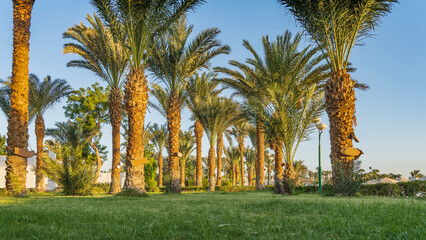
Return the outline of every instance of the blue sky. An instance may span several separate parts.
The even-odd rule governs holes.
[[[370,90],[357,93],[356,112],[358,124],[355,131],[361,142],[354,146],[362,149],[365,153],[361,158],[363,168],[367,170],[370,166],[386,173],[400,173],[407,177],[411,170],[416,169],[426,172],[426,140],[425,108],[426,100],[426,81],[424,72],[426,68],[426,14],[426,0],[404,0],[396,6],[391,14],[383,19],[383,23],[377,28],[374,37],[364,41],[365,47],[355,47],[350,60],[358,70],[352,74],[353,78],[370,85]],[[260,40],[262,35],[268,35],[272,38],[289,30],[295,33],[301,30],[289,13],[274,0],[208,0],[208,2],[189,15],[189,22],[194,25],[194,34],[210,27],[217,27],[223,32],[219,35],[222,42],[231,46],[233,52],[227,56],[220,56],[212,61],[212,66],[228,66],[229,59],[243,61],[250,56],[241,44],[243,39],[249,40],[258,52],[261,52]],[[103,83],[92,73],[86,70],[66,67],[65,64],[77,56],[62,54],[63,43],[62,33],[71,26],[85,21],[85,15],[94,11],[88,0],[58,1],[45,1],[37,0],[34,6],[31,30],[29,70],[42,78],[49,74],[54,78],[64,78],[75,88],[86,87],[97,81]],[[0,6],[0,78],[4,79],[11,75],[12,37],[12,1],[1,1]],[[303,143],[300,147],[296,159],[302,159],[311,170],[317,167],[318,156],[317,151],[318,135],[313,133],[311,141]],[[65,120],[62,107],[63,102],[45,114],[46,128],[53,127],[55,122]],[[330,170],[329,151],[329,135],[327,129],[322,137],[323,169]],[[111,127],[104,126],[103,142],[111,153]],[[161,124],[166,121],[158,113],[151,111],[146,118],[146,122],[156,122]],[[183,114],[182,130],[187,129],[191,124],[189,111],[185,110]],[[0,113],[0,133],[5,135],[7,123],[5,117]],[[34,123],[29,128],[31,149],[35,149]],[[203,139],[203,154],[207,155],[208,146],[207,139]],[[109,153],[109,160],[104,165],[105,169],[110,168],[111,158]],[[323,121],[328,125],[327,115],[323,114]]]

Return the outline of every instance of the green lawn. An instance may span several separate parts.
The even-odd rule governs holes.
[[[32,195],[24,199],[17,199],[0,197],[0,239],[426,239],[426,204],[425,200],[405,198],[365,197],[351,198],[321,197],[314,195],[278,196],[268,192],[243,192],[241,193],[197,193],[177,195],[155,194],[147,198],[114,197],[103,195],[98,195],[91,197],[69,197],[49,195]]]

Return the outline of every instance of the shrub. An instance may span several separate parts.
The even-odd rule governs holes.
[[[383,196],[395,197],[408,196],[426,196],[426,181],[412,181],[410,182],[402,182],[394,184],[390,183],[383,183],[367,185],[363,185],[360,189],[358,193],[364,196],[370,195]]]
[[[44,164],[42,170],[48,177],[57,183],[65,195],[88,195],[92,193],[93,187],[93,181],[95,176],[95,172],[93,171],[93,167],[79,160],[70,158],[64,158],[63,162],[56,161],[49,158],[44,158]]]
[[[145,192],[139,189],[135,188],[125,188],[127,189],[123,189],[120,193],[118,193],[114,196],[118,196],[135,197],[149,197],[149,195]]]
[[[110,188],[110,183],[96,183],[98,184],[93,184],[93,188],[92,192],[95,193],[100,193],[105,194],[109,192]]]

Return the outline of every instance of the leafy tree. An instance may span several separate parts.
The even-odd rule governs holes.
[[[5,155],[7,154],[6,145],[6,135],[1,135],[0,133],[0,155]]]
[[[142,159],[144,151],[144,147],[142,144],[142,135],[148,99],[148,90],[147,77],[145,71],[148,57],[151,57],[152,47],[162,38],[165,33],[174,22],[188,11],[193,10],[204,2],[203,0],[166,0],[162,1],[152,0],[143,1],[99,0],[91,0],[91,2],[104,21],[112,30],[114,37],[120,40],[123,46],[128,46],[131,55],[130,62],[130,71],[126,79],[124,100],[128,116],[129,130],[129,137],[127,151],[127,158],[126,179],[124,184],[125,188],[135,188],[143,190],[145,186],[144,179],[144,168]]]
[[[30,86],[30,91],[29,95],[30,103],[30,119],[35,117],[35,130],[37,145],[36,177],[36,187],[38,192],[44,192],[44,177],[41,170],[43,162],[43,143],[45,134],[44,113],[63,98],[71,93],[71,86],[63,79],[54,79],[53,81],[49,75],[41,81],[35,74],[30,74],[29,80]]]
[[[65,44],[63,52],[67,54],[73,53],[78,55],[83,59],[73,60],[67,63],[67,67],[77,67],[87,69],[93,72],[108,84],[109,88],[109,112],[112,129],[112,142],[113,146],[112,161],[112,177],[110,193],[117,193],[121,190],[120,183],[120,130],[122,118],[122,87],[124,83],[124,75],[128,68],[130,54],[127,47],[120,41],[112,35],[111,29],[104,25],[99,17],[94,14],[93,17],[87,14],[86,19],[90,25],[89,27],[81,23],[70,28],[63,34],[63,38],[72,40],[74,42]]]
[[[106,149],[104,146],[100,146],[99,141],[102,136],[101,127],[109,120],[108,115],[108,90],[104,88],[97,83],[91,85],[91,87],[78,89],[68,96],[67,103],[64,107],[66,117],[73,119],[79,124],[80,124],[85,132],[91,133],[91,136],[87,142],[95,154],[96,158],[96,167],[95,183],[96,183],[104,160],[106,160],[105,152],[100,151],[100,148]]]
[[[240,155],[240,149],[237,147],[231,145],[225,149],[225,155],[226,155],[231,166],[232,184],[234,186],[236,186],[237,182],[237,176],[238,166]]]
[[[353,162],[363,152],[359,151],[358,156],[349,156],[344,154],[345,150],[353,148],[354,130],[356,124],[355,111],[355,87],[356,83],[346,71],[349,64],[349,58],[355,45],[360,45],[363,39],[370,36],[375,27],[380,23],[381,19],[391,11],[393,5],[398,0],[338,0],[334,1],[324,0],[277,0],[291,12],[302,26],[306,32],[322,51],[325,55],[328,63],[332,70],[330,76],[325,85],[326,110],[330,123],[330,129],[331,151],[330,156],[333,172],[333,184],[334,192],[341,194],[347,194],[343,191],[348,188],[342,183],[354,181]]]

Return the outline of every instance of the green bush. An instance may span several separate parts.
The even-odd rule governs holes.
[[[47,158],[44,159],[44,165],[42,171],[51,179],[59,185],[59,189],[61,189],[65,195],[88,195],[92,193],[95,174],[93,167],[89,165],[78,159],[72,159],[71,157],[67,157],[61,162]]]
[[[93,184],[93,188],[92,192],[94,193],[98,193],[105,194],[109,192],[110,188],[110,183],[96,183],[98,184]]]
[[[125,188],[127,189],[123,189],[119,194],[118,192],[115,196],[135,197],[149,197],[149,195],[145,192],[136,188]]]
[[[367,185],[363,185],[360,189],[358,193],[363,196],[371,195],[382,196],[396,197],[415,196],[426,196],[426,181],[412,181],[410,182],[402,182],[394,184],[388,183],[382,183]]]

